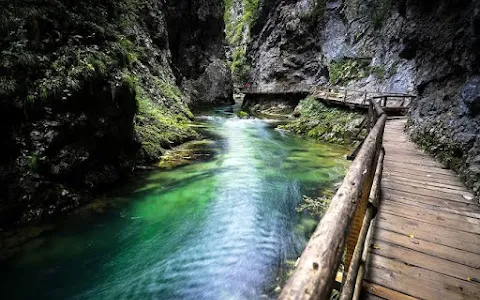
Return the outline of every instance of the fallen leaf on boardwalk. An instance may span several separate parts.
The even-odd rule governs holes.
[[[409,234],[409,237],[413,239],[414,237],[414,235],[413,234]]]
[[[465,195],[462,195],[464,199],[469,200],[473,200],[473,196],[468,194],[463,194]]]
[[[471,281],[471,277],[468,276],[467,279],[467,281]]]
[[[381,249],[377,244],[373,244],[373,248],[376,249]]]

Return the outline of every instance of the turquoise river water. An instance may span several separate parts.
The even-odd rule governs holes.
[[[142,176],[110,195],[58,222],[54,229],[28,242],[12,257],[0,263],[2,269],[0,277],[3,299],[265,299],[276,296],[274,290],[285,269],[287,260],[295,260],[301,253],[316,223],[312,217],[295,209],[302,200],[302,195],[317,196],[340,181],[348,165],[343,157],[347,149],[332,145],[313,142],[276,130],[268,121],[256,119],[239,119],[221,109],[199,121],[214,136],[218,154],[212,160],[200,162],[166,171],[154,171]]]

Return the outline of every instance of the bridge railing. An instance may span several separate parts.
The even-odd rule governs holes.
[[[367,100],[369,104],[369,123],[373,125],[348,171],[342,184],[334,196],[328,209],[315,230],[299,260],[295,271],[282,290],[279,299],[329,299],[331,295],[334,281],[340,266],[343,262],[345,278],[341,294],[341,300],[351,299],[359,296],[365,268],[365,262],[368,251],[365,247],[367,236],[371,221],[375,213],[380,190],[380,183],[383,161],[383,135],[386,119],[386,115],[376,100],[372,98]]]
[[[248,86],[240,88],[240,92],[247,94],[272,94],[303,93],[310,93],[311,89],[312,89],[312,85],[306,84],[296,84],[293,86],[281,85],[277,85],[269,87],[265,87],[261,88],[254,84]]]
[[[277,85],[261,88],[255,84],[254,84],[241,88],[240,92],[247,94],[295,94],[299,93],[310,94],[317,98],[338,102],[342,102],[346,104],[355,104],[366,107],[368,104],[368,99],[372,98],[380,101],[380,106],[385,107],[400,107],[407,108],[416,96],[411,94],[399,93],[394,93],[390,92],[386,93],[361,90],[357,90],[339,86],[325,85],[296,84],[294,85]]]
[[[320,85],[312,87],[311,92],[314,97],[329,100],[335,100],[338,102],[342,102],[346,104],[350,103],[354,103],[367,106],[368,104],[368,100],[372,98],[378,101],[380,99],[379,105],[383,107],[408,107],[416,96],[412,94],[387,92],[389,93],[381,92],[376,92],[361,90],[350,89],[345,87]]]

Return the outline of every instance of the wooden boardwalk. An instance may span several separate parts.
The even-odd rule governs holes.
[[[390,93],[354,90],[343,87],[324,85],[306,85],[300,84],[293,87],[278,86],[270,89],[261,89],[255,86],[241,89],[241,92],[248,96],[263,96],[267,95],[272,96],[296,95],[302,98],[309,95],[322,102],[328,105],[347,107],[351,109],[362,110],[367,110],[369,106],[368,99],[372,98],[384,103],[381,105],[383,110],[390,115],[401,115],[406,112],[410,104],[416,96],[411,94],[399,93]]]
[[[372,239],[369,245],[370,252],[363,287],[365,299],[439,299],[443,300],[466,299],[480,299],[480,209],[473,196],[464,186],[453,172],[444,168],[429,156],[417,149],[404,133],[405,119],[387,120],[384,135],[384,143],[385,153],[383,175],[381,185],[382,194],[380,207],[372,228]]]

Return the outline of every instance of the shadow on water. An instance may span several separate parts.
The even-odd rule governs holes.
[[[274,289],[280,272],[288,260],[296,258],[302,251],[315,224],[312,218],[295,210],[303,195],[316,196],[340,180],[347,166],[343,158],[347,149],[326,144],[315,143],[272,129],[267,121],[252,119],[237,119],[229,109],[221,109],[198,120],[214,136],[218,137],[217,145],[221,150],[214,160],[196,163],[167,171],[155,171],[139,178],[130,186],[120,188],[108,202],[116,204],[106,207],[99,202],[95,204],[102,213],[91,214],[79,212],[58,225],[56,231],[32,240],[12,259],[3,263],[0,281],[7,299],[256,299]]]

